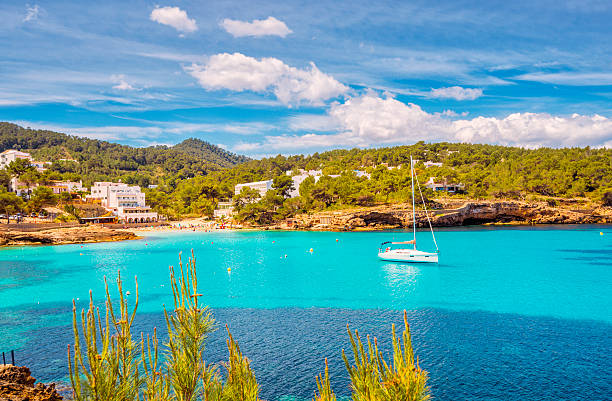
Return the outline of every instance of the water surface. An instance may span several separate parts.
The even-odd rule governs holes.
[[[404,239],[412,233],[400,232],[349,233],[307,232],[195,232],[152,234],[143,240],[115,243],[2,249],[0,255],[0,350],[17,349],[22,361],[31,365],[35,375],[46,381],[66,378],[65,345],[71,341],[69,312],[73,297],[83,307],[91,288],[97,301],[103,296],[104,276],[114,280],[119,270],[125,281],[124,289],[134,292],[133,277],[137,276],[141,294],[139,328],[146,331],[163,326],[162,305],[172,303],[168,282],[168,266],[177,264],[179,250],[185,259],[193,248],[197,259],[200,290],[213,309],[221,327],[227,322],[255,366],[265,400],[308,399],[315,387],[314,376],[321,370],[323,357],[329,357],[337,393],[349,395],[340,349],[348,347],[345,324],[377,337],[387,346],[391,323],[401,324],[403,311],[407,309],[421,365],[430,371],[433,395],[443,400],[552,399],[579,397],[586,392],[600,396],[591,399],[610,398],[612,390],[608,379],[612,374],[610,329],[612,324],[612,228],[599,226],[551,226],[547,227],[447,229],[436,234],[441,250],[439,265],[410,265],[377,261],[376,252],[379,242]],[[212,338],[206,355],[214,362],[225,358],[223,329]],[[419,247],[426,251],[430,240],[427,232],[418,232]]]

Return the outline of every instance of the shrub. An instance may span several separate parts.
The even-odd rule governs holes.
[[[152,334],[135,341],[131,331],[138,306],[138,281],[135,286],[135,299],[133,307],[128,306],[127,293],[123,293],[121,275],[117,279],[119,298],[118,307],[113,305],[106,280],[105,314],[103,318],[94,303],[91,290],[88,310],[81,311],[79,325],[75,301],[73,301],[73,321],[74,347],[68,346],[69,373],[75,401],[220,401],[259,401],[259,386],[249,361],[243,354],[227,327],[229,360],[219,366],[204,363],[203,353],[208,335],[215,329],[215,321],[208,307],[199,302],[196,262],[193,253],[187,264],[179,263],[180,274],[170,267],[170,279],[174,300],[174,308],[169,311],[164,308],[169,340],[160,347],[156,329]],[[424,401],[430,399],[426,373],[415,363],[406,314],[404,312],[404,329],[401,341],[392,326],[393,360],[389,365],[383,358],[376,341],[372,343],[368,337],[366,350],[356,330],[354,336],[347,327],[354,356],[354,365],[350,364],[343,350],[342,354],[351,379],[352,399],[356,401]],[[326,358],[324,375],[317,377],[314,401],[336,401],[336,396],[331,388],[328,365]],[[225,369],[224,380],[218,370]]]

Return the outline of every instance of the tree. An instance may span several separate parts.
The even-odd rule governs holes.
[[[293,181],[291,177],[285,174],[273,178],[273,188],[276,190],[277,194],[285,198],[289,197],[289,193],[294,190]]]
[[[7,223],[10,223],[10,215],[17,211],[22,209],[24,204],[22,199],[15,194],[11,192],[4,191],[0,191],[0,210],[3,211],[7,218]]]
[[[254,203],[256,201],[261,197],[259,191],[249,187],[243,187],[239,195],[234,198],[235,206],[237,211],[240,211],[245,205]]]
[[[34,167],[30,163],[29,159],[16,159],[7,166],[8,172],[14,175],[20,176],[26,172],[31,171],[35,171]]]
[[[57,197],[50,188],[41,186],[35,188],[29,201],[30,206],[34,210],[39,210],[44,207],[54,205],[57,203]]]

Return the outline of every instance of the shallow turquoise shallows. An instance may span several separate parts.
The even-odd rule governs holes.
[[[168,285],[169,265],[177,266],[179,250],[187,260],[193,248],[197,261],[201,290],[212,307],[243,307],[266,308],[294,306],[313,307],[412,309],[422,307],[439,307],[457,310],[479,310],[582,319],[593,319],[612,322],[612,231],[609,227],[565,227],[449,230],[439,231],[437,237],[441,251],[439,264],[403,264],[379,261],[376,255],[378,246],[382,241],[405,239],[412,234],[403,232],[345,233],[321,232],[196,232],[153,234],[142,240],[125,242],[45,247],[22,247],[0,250],[0,304],[3,308],[40,303],[70,303],[73,298],[86,298],[91,288],[96,298],[103,295],[103,278],[114,279],[121,270],[127,289],[133,291],[133,277],[137,275],[142,299],[141,310],[156,311],[171,300]],[[428,247],[432,239],[427,232],[418,232],[419,247]]]
[[[185,261],[193,250],[197,259],[199,285],[204,301],[230,319],[240,310],[250,310],[238,319],[269,319],[267,326],[280,322],[322,319],[316,311],[343,310],[341,319],[349,320],[355,310],[364,324],[379,311],[413,311],[418,339],[427,340],[426,322],[441,321],[441,333],[465,325],[476,333],[481,330],[511,343],[515,334],[487,332],[489,321],[508,315],[531,330],[541,324],[551,329],[547,332],[553,347],[558,330],[569,330],[573,323],[587,324],[589,329],[605,334],[612,323],[612,226],[548,226],[544,227],[444,229],[437,232],[441,263],[410,265],[377,260],[378,245],[383,241],[411,239],[411,232],[275,232],[239,231],[154,233],[141,240],[124,242],[43,247],[19,247],[0,250],[0,350],[17,349],[42,338],[55,327],[67,327],[70,323],[69,308],[73,299],[84,307],[90,288],[98,302],[104,295],[104,276],[112,282],[120,270],[125,288],[134,297],[134,276],[138,277],[141,313],[159,317],[163,305],[172,303],[168,277],[170,265],[177,266],[180,250]],[[433,374],[448,376],[446,361],[435,346],[430,351],[422,346]],[[462,399],[454,383],[444,383],[441,377],[434,377],[434,395],[441,399]],[[433,246],[429,232],[417,232],[419,249],[431,250]],[[308,382],[289,394],[310,394],[314,385]],[[603,339],[598,352],[609,352],[610,341]],[[279,309],[287,312],[271,315],[252,311]],[[44,372],[49,378],[63,377],[64,373]],[[282,399],[281,393],[268,393],[269,399]],[[455,346],[445,338],[445,352]],[[297,345],[285,338],[287,350]],[[418,311],[439,311],[424,317]],[[287,328],[279,327],[271,331],[271,336]],[[451,318],[461,322],[452,326],[447,325]],[[491,366],[499,366],[499,361],[491,360]],[[493,399],[492,393],[479,398]],[[584,391],[579,387],[565,391]],[[545,324],[537,319],[552,319]],[[466,355],[473,352],[462,346]],[[532,385],[543,386],[539,380]],[[441,358],[438,366],[432,363]]]

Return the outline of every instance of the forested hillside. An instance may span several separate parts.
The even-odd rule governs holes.
[[[234,165],[249,160],[245,157],[233,154],[209,143],[196,139],[189,139],[173,147],[161,146],[138,148],[97,140],[84,138],[51,131],[27,129],[14,124],[0,122],[0,152],[9,149],[15,149],[30,152],[38,161],[54,161],[51,170],[61,174],[70,173],[80,176],[87,184],[94,181],[120,179],[128,183],[136,183],[144,186],[170,177],[184,179]]]
[[[0,123],[0,151],[11,148],[29,151],[37,160],[54,162],[45,174],[29,172],[24,179],[43,182],[53,179],[82,179],[87,187],[92,181],[117,180],[146,187],[150,184],[159,184],[158,188],[147,191],[147,201],[160,212],[176,217],[187,214],[211,215],[218,201],[235,198],[240,219],[264,223],[307,211],[390,202],[410,201],[410,155],[417,161],[415,170],[422,186],[432,177],[437,181],[465,184],[465,191],[455,197],[514,199],[541,199],[554,204],[558,198],[582,198],[601,203],[605,199],[612,204],[612,150],[603,148],[528,149],[513,147],[449,143],[428,144],[421,142],[413,145],[371,149],[336,150],[305,156],[279,156],[255,160],[233,154],[201,140],[189,139],[173,147],[161,146],[138,148],[47,131],[26,129],[10,123]],[[251,202],[253,194],[234,195],[235,184],[274,178],[275,190],[257,202]],[[292,184],[286,171],[321,170],[325,176],[316,182],[313,178],[306,179],[299,189],[300,197],[287,199],[283,195]],[[369,173],[370,179],[356,174],[356,170]],[[8,172],[3,172],[2,181],[8,181]],[[433,166],[424,162],[441,163]]]
[[[231,168],[186,180],[172,180],[149,193],[148,197],[158,209],[174,215],[190,213],[209,214],[218,200],[233,197],[238,201],[239,218],[264,223],[286,217],[299,212],[357,205],[370,205],[381,202],[401,202],[410,200],[410,155],[417,159],[416,170],[421,186],[432,176],[437,180],[465,184],[465,193],[451,196],[476,198],[539,199],[554,203],[556,198],[582,197],[601,203],[605,194],[612,190],[612,149],[572,148],[554,149],[548,148],[532,149],[498,146],[448,143],[426,144],[421,142],[414,145],[372,149],[337,150],[305,156],[276,157],[250,161]],[[307,179],[300,188],[300,198],[286,199],[279,195],[289,183],[281,178],[287,170],[301,169],[322,169],[326,175],[339,174],[338,178],[323,177],[316,184],[313,179]],[[233,195],[234,184],[273,178],[278,191],[272,191],[263,199],[255,203],[243,202]],[[353,170],[368,171],[372,178],[358,177]],[[441,167],[423,165],[427,161],[443,163]]]

